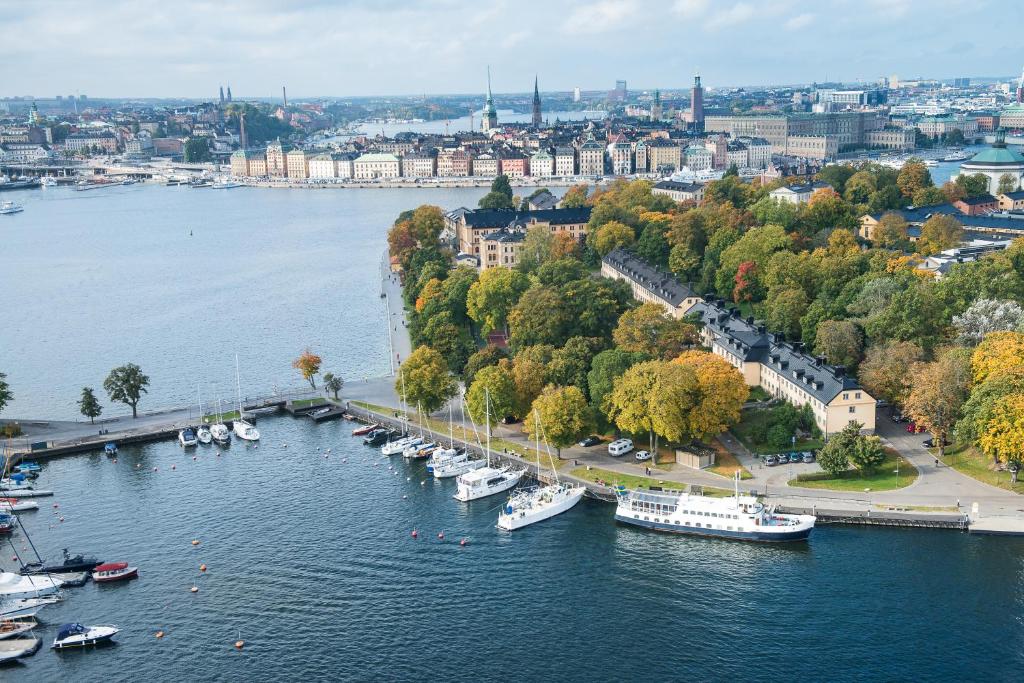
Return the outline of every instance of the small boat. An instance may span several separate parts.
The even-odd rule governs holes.
[[[41,179],[41,187],[50,187],[57,186],[58,182],[57,179],[51,176],[47,176]]]
[[[387,456],[400,454],[408,447],[422,443],[422,438],[417,436],[410,436],[385,443],[381,448],[381,454]]]
[[[436,479],[451,478],[483,467],[487,464],[483,459],[471,460],[468,453],[463,450],[457,450],[448,449],[445,453],[439,454],[435,452],[427,466],[428,471],[432,473]]]
[[[10,572],[0,572],[0,599],[30,598],[54,594],[60,590],[61,584],[57,579],[44,575],[24,576]]]
[[[198,439],[195,430],[189,427],[179,431],[178,436],[178,440],[183,447],[192,447],[198,445]]]
[[[0,640],[10,639],[27,632],[38,626],[38,622],[33,619],[21,620],[15,620],[5,619],[0,622]]]
[[[118,452],[118,448],[115,442],[109,442],[105,444],[104,449],[105,454],[109,456],[115,456]]]
[[[69,623],[61,626],[56,637],[53,642],[52,649],[63,649],[95,645],[109,641],[121,630],[115,625],[96,625],[84,626],[79,623]]]
[[[219,179],[213,183],[209,186],[213,189],[232,189],[244,186],[243,183],[238,182],[224,179]]]
[[[237,419],[233,421],[233,430],[235,435],[244,440],[249,441],[258,441],[260,437],[259,431],[250,423],[242,419]]]
[[[35,501],[16,498],[0,498],[0,513],[8,513],[30,511],[39,509],[39,505]]]
[[[137,578],[138,574],[138,568],[130,566],[125,562],[117,562],[101,564],[95,567],[92,573],[93,580],[98,583],[112,582]]]
[[[212,443],[213,439],[211,431],[209,427],[202,425],[196,429],[196,436],[200,444],[208,445]]]
[[[39,489],[35,489],[27,480],[26,475],[16,473],[5,479],[0,479],[0,497],[15,498],[23,498],[47,496],[53,496],[53,491]]]
[[[403,451],[403,457],[408,458],[420,459],[430,456],[438,446],[437,444],[430,442],[432,443],[414,445],[407,448]]]
[[[40,648],[42,640],[38,638],[31,637],[29,638],[16,638],[0,641],[0,662],[5,662],[32,655]]]
[[[212,440],[219,444],[225,444],[230,442],[231,437],[231,433],[223,423],[218,423],[210,426],[209,430]]]
[[[22,462],[14,468],[14,472],[30,476],[34,473],[39,473],[41,470],[39,463],[33,462]]]
[[[11,599],[0,602],[0,619],[18,619],[30,617],[34,617],[40,610],[47,606],[60,602],[62,599],[60,595],[54,594],[45,596],[29,598]]]
[[[20,205],[16,204],[10,201],[4,201],[0,206],[0,215],[8,215],[18,213],[23,211],[25,209]]]
[[[391,431],[387,429],[378,429],[364,436],[363,443],[367,445],[378,446],[386,442],[391,435]]]
[[[49,575],[62,582],[62,587],[79,587],[84,586],[87,582],[90,575],[86,572],[63,572],[59,573],[53,573]]]
[[[516,486],[525,474],[525,469],[513,470],[507,467],[496,468],[489,466],[485,466],[457,476],[457,490],[453,497],[457,500],[465,502],[504,492]]]
[[[360,436],[365,435],[379,428],[381,426],[375,423],[362,426],[352,430],[352,436]]]
[[[18,525],[18,518],[14,515],[0,512],[0,533],[7,533],[12,531]]]
[[[93,557],[86,557],[80,554],[72,556],[65,547],[63,551],[63,563],[46,565],[43,561],[22,565],[21,574],[26,575],[58,573],[73,572],[89,572],[103,562]]]

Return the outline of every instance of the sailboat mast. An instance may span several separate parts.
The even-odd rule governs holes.
[[[538,485],[540,482],[540,433],[541,427],[539,413],[535,408],[534,410],[535,426],[535,433],[537,472],[537,477]]]
[[[236,352],[236,386],[238,402],[239,420],[243,419],[243,415],[241,398],[240,389],[240,385],[239,362],[238,355]]]
[[[490,437],[489,414],[489,390],[485,388],[485,413],[486,425],[485,429],[486,433],[486,453],[487,467],[491,467],[490,454]]]

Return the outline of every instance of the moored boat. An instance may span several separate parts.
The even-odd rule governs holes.
[[[513,470],[506,466],[496,468],[489,466],[485,466],[457,476],[457,490],[453,497],[457,500],[464,502],[486,497],[507,491],[517,485],[525,473],[525,469]]]
[[[0,599],[6,599],[29,598],[49,595],[59,592],[61,585],[58,579],[43,575],[24,576],[10,572],[0,572]]]
[[[32,637],[27,638],[16,638],[0,641],[0,662],[12,661],[16,659],[32,655],[41,647],[41,639]]]
[[[411,459],[423,459],[431,456],[434,451],[439,448],[438,444],[431,442],[431,443],[415,445],[408,448],[403,451],[403,457]]]
[[[105,454],[109,456],[113,456],[117,454],[118,450],[117,444],[113,442],[109,442],[105,444],[104,449]]]
[[[195,447],[199,442],[196,433],[191,427],[184,428],[178,432],[178,440],[183,447]]]
[[[89,646],[107,642],[121,630],[115,625],[95,625],[85,626],[79,623],[69,623],[61,626],[56,637],[53,642],[52,649],[63,649]]]
[[[4,201],[0,206],[0,215],[9,215],[18,213],[23,211],[25,209],[20,205],[16,204],[10,201]]]
[[[209,427],[202,425],[197,428],[196,433],[196,437],[199,443],[206,445],[212,443],[213,439],[211,431]]]
[[[138,574],[138,567],[129,566],[127,562],[118,562],[114,563],[107,563],[96,566],[92,573],[93,580],[98,583],[113,582],[137,578]]]
[[[23,511],[39,510],[39,505],[35,501],[16,498],[0,498],[0,513],[25,512]]]
[[[233,433],[239,438],[248,441],[258,441],[260,437],[259,431],[250,423],[243,419],[237,419],[233,421]]]
[[[219,444],[224,444],[230,442],[231,434],[226,425],[222,423],[218,423],[211,425],[209,430],[213,441]]]
[[[89,576],[88,572],[81,571],[77,572],[62,572],[49,574],[60,582],[62,587],[80,587],[85,585],[88,580]]]
[[[39,624],[33,619],[17,620],[5,619],[0,622],[0,640],[4,640],[16,637],[20,635],[28,632],[35,628]]]
[[[4,513],[0,512],[0,533],[5,533],[10,532],[18,525],[18,520],[16,516],[12,514]]]
[[[0,602],[0,619],[18,619],[30,617],[34,617],[40,610],[47,606],[60,602],[62,598],[56,594],[29,598],[6,599]]]
[[[388,442],[381,446],[381,454],[387,456],[400,454],[408,447],[422,443],[422,438],[417,436],[410,436]]]
[[[392,433],[390,429],[377,429],[364,436],[363,443],[367,445],[378,446],[387,442]]]
[[[352,436],[362,436],[368,434],[376,429],[377,429],[381,426],[376,423],[365,425],[352,430]]]
[[[5,479],[0,479],[0,497],[11,498],[24,498],[48,496],[53,496],[53,491],[34,488],[27,480],[26,475],[16,473]]]
[[[481,459],[470,459],[468,457],[456,459],[442,464],[435,465],[432,470],[433,475],[437,479],[456,477],[481,468],[486,467],[486,462]]]
[[[56,564],[46,564],[42,561],[25,564],[19,572],[24,575],[70,572],[88,572],[103,562],[93,557],[87,557],[80,554],[72,556],[65,547],[63,551],[63,562]]]
[[[539,487],[519,490],[513,493],[499,513],[497,528],[508,531],[512,531],[549,518],[571,509],[582,499],[586,489],[581,485],[562,482]]]

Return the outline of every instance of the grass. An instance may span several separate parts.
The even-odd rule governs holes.
[[[947,448],[942,462],[962,473],[981,482],[1018,493],[1024,493],[1024,476],[1019,477],[1017,484],[1011,484],[1011,475],[1009,471],[995,469],[994,462],[971,444],[959,443]],[[937,448],[929,450],[937,457]]]
[[[569,474],[580,479],[609,486],[623,485],[628,489],[649,489],[653,486],[665,488],[683,489],[686,485],[679,482],[660,480],[656,476],[649,477],[638,475],[630,475],[600,468],[581,466],[571,470]],[[708,487],[703,487],[704,494],[710,496],[725,496],[733,494],[730,490]]]
[[[891,449],[886,449],[886,459],[872,473],[864,474],[856,470],[848,470],[834,476],[826,472],[818,472],[803,474],[788,482],[789,486],[814,489],[821,489],[839,491],[863,491],[868,488],[873,492],[896,490],[908,486],[916,480],[918,473],[915,467],[904,459],[900,458],[898,483],[896,473],[896,458],[900,457]]]
[[[755,441],[752,435],[761,426],[767,424],[771,417],[771,409],[752,409],[743,411],[741,422],[734,426],[731,431],[753,454],[764,454],[786,452],[793,450],[799,451],[820,449],[824,444],[822,439],[813,439],[798,440],[794,446],[788,445],[784,448],[778,448],[765,443]]]
[[[772,396],[760,386],[751,386],[749,392],[748,401],[762,401],[769,400]]]
[[[740,463],[733,454],[726,449],[716,438],[711,444],[716,452],[716,464],[708,469],[708,471],[731,479],[737,471],[740,473],[740,480],[753,479],[753,475],[745,468]]]
[[[326,399],[322,398],[312,398],[310,399],[305,399],[295,400],[291,401],[291,405],[295,408],[309,407],[308,406],[326,403]]]
[[[234,420],[239,418],[239,411],[235,411],[205,415],[202,420],[206,424],[210,424]]]

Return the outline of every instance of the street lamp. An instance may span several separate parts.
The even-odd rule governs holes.
[[[899,488],[899,467],[901,458],[898,455],[896,458],[896,468],[895,472],[896,478],[896,482],[895,484],[896,488]]]

